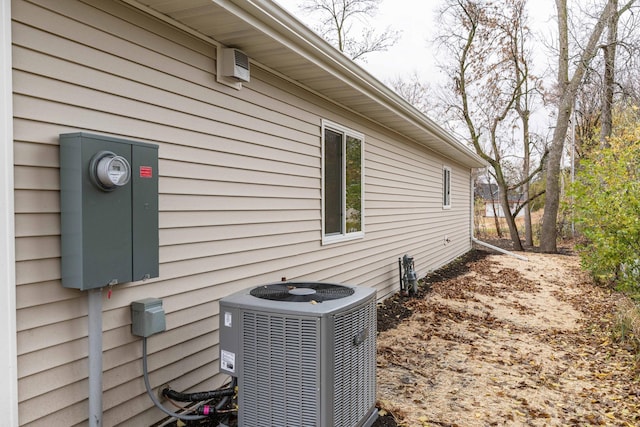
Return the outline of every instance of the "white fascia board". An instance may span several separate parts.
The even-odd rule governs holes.
[[[0,378],[0,388],[4,393],[0,403],[3,425],[18,426],[17,362],[15,253],[14,202],[13,130],[12,90],[11,0],[1,0],[0,7],[0,88],[1,92],[0,111],[0,181],[0,226],[0,344],[3,348],[0,354],[0,367],[2,371]]]

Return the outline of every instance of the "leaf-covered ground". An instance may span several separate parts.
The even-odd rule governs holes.
[[[527,253],[528,262],[504,255],[495,255],[480,251],[473,251],[463,259],[429,276],[426,285],[415,298],[392,297],[379,307],[378,366],[378,396],[382,417],[376,425],[423,426],[585,426],[589,425],[640,426],[640,370],[632,346],[616,340],[614,329],[616,308],[622,296],[595,286],[580,270],[578,257],[574,254],[554,255]]]

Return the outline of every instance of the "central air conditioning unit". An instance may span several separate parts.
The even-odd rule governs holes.
[[[241,291],[220,300],[220,371],[238,378],[238,426],[243,427],[369,427],[377,420],[376,396],[376,294],[374,289],[316,282],[279,282]]]

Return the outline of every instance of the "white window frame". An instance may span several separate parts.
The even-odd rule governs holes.
[[[364,203],[365,185],[364,150],[365,141],[364,134],[349,128],[327,120],[321,120],[321,140],[322,152],[321,165],[322,187],[321,204],[322,232],[322,245],[364,238],[365,232],[365,214]],[[343,142],[343,154],[346,150],[346,138],[349,136],[360,140],[361,158],[360,170],[361,180],[360,211],[361,219],[360,230],[355,232],[347,232],[346,227],[346,155],[342,158],[342,215],[343,221],[341,233],[331,234],[327,235],[325,231],[325,199],[326,195],[325,180],[325,132],[327,129],[337,133],[341,133]]]
[[[451,168],[447,166],[443,166],[442,179],[442,197],[443,209],[450,209],[451,207],[452,190],[451,183],[451,178],[452,172]]]

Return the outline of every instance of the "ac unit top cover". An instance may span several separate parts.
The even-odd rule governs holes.
[[[224,306],[230,307],[300,315],[321,316],[326,314],[349,309],[351,307],[359,304],[377,292],[374,288],[361,287],[321,282],[277,282],[242,290],[223,298]]]

